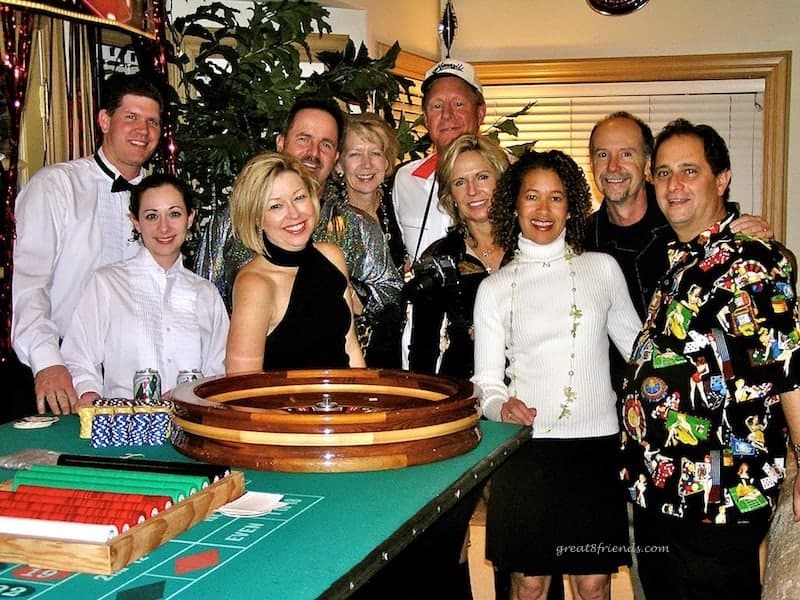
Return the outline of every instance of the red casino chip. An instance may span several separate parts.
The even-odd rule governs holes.
[[[641,403],[635,397],[630,397],[625,400],[623,407],[623,419],[626,430],[634,439],[639,440],[644,438],[646,431],[646,422],[644,412]]]

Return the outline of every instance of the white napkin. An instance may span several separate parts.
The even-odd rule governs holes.
[[[288,506],[282,502],[283,494],[248,491],[237,499],[216,509],[217,512],[227,516],[238,517],[249,517],[260,516],[268,514],[274,509]]]

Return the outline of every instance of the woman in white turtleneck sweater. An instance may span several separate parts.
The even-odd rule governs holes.
[[[575,597],[609,597],[610,574],[629,561],[624,491],[618,479],[618,423],[615,394],[610,383],[609,336],[622,354],[629,356],[640,322],[628,294],[623,274],[612,256],[582,251],[583,229],[590,208],[589,189],[582,171],[569,156],[559,151],[533,152],[528,152],[505,173],[497,186],[491,215],[497,240],[508,249],[518,248],[514,260],[481,284],[475,304],[475,382],[481,389],[481,404],[486,418],[533,426],[532,439],[493,476],[487,519],[487,556],[497,568],[512,572],[512,597],[546,597],[551,573],[570,573]]]

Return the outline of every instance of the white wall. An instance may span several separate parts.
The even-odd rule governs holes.
[[[375,48],[374,43],[370,46],[367,22],[368,14],[366,10],[360,9],[333,7],[326,7],[330,14],[327,20],[332,29],[332,33],[347,33],[358,49],[362,42],[366,43],[372,54]],[[197,8],[207,3],[200,0],[173,0],[168,7],[170,19],[192,14]],[[224,3],[229,7],[240,11],[240,20],[245,23],[249,18],[252,0],[228,0]]]
[[[375,55],[378,42],[390,44],[398,40],[404,50],[431,58],[439,57],[439,45],[437,35],[438,22],[441,16],[440,0],[323,0],[321,3],[329,7],[360,9],[366,11],[368,32],[366,42],[371,55]],[[455,0],[456,5],[462,0]]]

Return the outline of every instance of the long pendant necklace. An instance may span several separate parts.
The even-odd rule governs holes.
[[[387,212],[384,208],[381,201],[379,199],[377,210],[377,214],[379,218],[379,222],[383,231],[384,237],[387,243],[392,239],[392,233],[391,235],[390,225],[388,217]]]
[[[560,404],[560,411],[557,421],[570,417],[572,407],[578,397],[573,385],[573,381],[575,373],[575,366],[577,331],[582,312],[578,307],[576,301],[576,273],[574,265],[575,254],[571,246],[567,245],[565,251],[564,258],[569,268],[571,299],[569,312],[571,345],[569,355],[568,381],[564,389],[564,398]],[[517,396],[517,388],[516,363],[514,339],[514,320],[516,303],[517,279],[520,265],[519,250],[513,259],[513,276],[511,286],[511,292],[509,322],[509,396]],[[551,261],[536,261],[543,268],[551,268]],[[553,427],[547,427],[544,432],[549,433]]]

